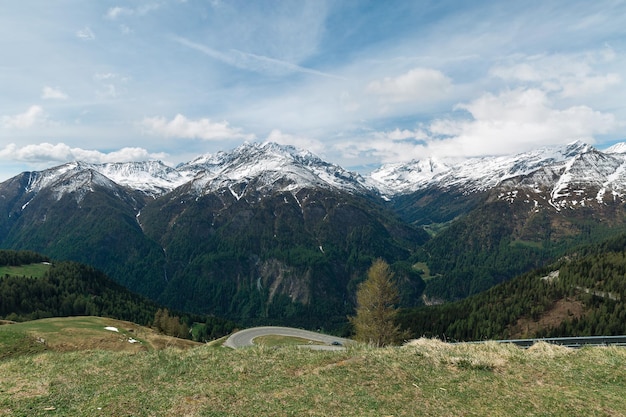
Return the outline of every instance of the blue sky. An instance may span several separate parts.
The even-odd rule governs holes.
[[[626,138],[626,1],[482,1],[305,1],[149,0],[141,1],[28,0],[2,2],[0,16],[0,182],[23,171],[43,169],[72,160],[99,162],[159,159],[173,165],[201,154],[231,149],[246,141],[273,141],[308,149],[329,161],[363,171],[382,163],[434,157],[466,157],[507,154],[580,139],[601,148]]]

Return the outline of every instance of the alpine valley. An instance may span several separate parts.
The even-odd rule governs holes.
[[[490,157],[461,161],[428,159],[384,166],[365,177],[324,161],[309,152],[273,143],[247,143],[231,151],[203,156],[173,168],[158,161],[105,164],[74,162],[39,172],[24,172],[0,184],[0,248],[36,251],[56,259],[79,261],[99,268],[122,285],[173,309],[225,317],[243,324],[277,324],[338,330],[347,324],[346,316],[353,313],[355,289],[374,259],[383,258],[391,265],[398,282],[403,308],[466,298],[554,260],[579,248],[626,231],[626,146],[620,144],[603,151],[578,141],[568,145],[504,157]]]

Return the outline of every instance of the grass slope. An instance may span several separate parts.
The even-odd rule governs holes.
[[[55,415],[74,416],[112,415],[155,416],[297,416],[301,415],[322,416],[444,416],[479,415],[502,416],[570,416],[575,415],[626,416],[626,350],[622,348],[589,348],[575,350],[543,344],[524,350],[511,345],[484,344],[480,345],[449,345],[438,341],[423,339],[401,348],[374,349],[358,346],[344,351],[313,351],[292,347],[256,347],[238,350],[205,346],[183,351],[171,349],[140,352],[94,350],[79,352],[46,352],[13,356],[0,362],[0,415],[23,416]]]
[[[128,322],[108,318],[87,316],[81,317],[54,318],[37,320],[0,326],[0,359],[47,351],[65,352],[72,351],[100,350],[138,352],[162,349],[169,347],[186,348],[201,346],[199,343],[158,334],[154,330]]]
[[[49,270],[51,265],[48,263],[35,263],[31,264],[17,266],[0,266],[0,277],[7,275],[21,277],[21,276],[39,278],[43,277],[45,273]]]

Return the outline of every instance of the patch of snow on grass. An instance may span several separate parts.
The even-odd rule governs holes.
[[[105,330],[116,332],[120,333],[119,332],[119,331],[116,327],[108,326],[104,328],[106,329]]]

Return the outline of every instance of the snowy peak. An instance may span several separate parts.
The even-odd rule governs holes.
[[[302,188],[317,187],[354,193],[370,193],[374,190],[363,177],[321,159],[310,152],[293,147],[267,142],[263,143],[246,143],[231,151],[204,155],[173,169],[159,161],[95,164],[80,162],[69,163],[39,172],[25,173],[27,177],[25,192],[36,194],[45,189],[52,189],[57,199],[68,193],[77,192],[82,195],[93,190],[95,184],[111,188],[121,187],[131,191],[138,191],[153,198],[157,198],[189,183],[193,193],[199,195],[220,190],[229,189],[237,199],[251,190],[266,194],[277,191],[296,192]]]
[[[94,165],[81,162],[73,162],[39,172],[33,172],[28,174],[28,182],[24,191],[27,193],[37,194],[43,190],[47,190],[52,193],[54,200],[58,201],[66,194],[74,194],[78,203],[83,199],[85,193],[94,191],[96,187],[103,187],[117,192],[118,185],[110,179],[103,175],[94,168]]]
[[[432,188],[441,190],[452,189],[463,193],[492,192],[497,198],[513,202],[520,196],[537,206],[572,207],[594,203],[598,204],[626,200],[626,143],[614,145],[603,153],[587,144],[578,141],[566,145],[539,149],[511,156],[486,157],[460,161],[428,158],[401,164],[389,164],[373,172],[366,178],[325,161],[308,151],[270,142],[260,143],[246,143],[228,152],[202,155],[191,161],[173,168],[159,161],[95,164],[73,162],[39,172],[27,173],[25,192],[35,193],[52,186],[57,197],[80,190],[89,191],[96,185],[112,188],[120,187],[156,198],[186,184],[185,192],[201,195],[217,191],[229,192],[237,199],[254,192],[258,195],[268,195],[274,192],[287,192],[296,193],[303,188],[321,188],[357,194],[379,193],[387,197]]]
[[[385,193],[400,194],[413,192],[430,187],[446,188],[455,187],[459,188],[466,192],[478,192],[487,191],[499,185],[502,181],[519,176],[529,175],[534,172],[545,167],[561,163],[577,156],[595,150],[592,146],[577,141],[564,146],[544,148],[511,156],[506,156],[474,158],[460,162],[449,160],[433,163],[433,158],[425,161],[413,161],[406,164],[397,164],[384,166],[371,174],[372,178]]]
[[[36,193],[46,188],[57,186],[65,182],[67,184],[72,177],[83,172],[93,170],[93,165],[80,162],[72,162],[42,171],[29,173],[28,182],[25,191]]]
[[[401,163],[389,164],[382,167],[374,171],[370,175],[371,178],[384,194],[391,194],[408,192],[416,190],[426,184],[436,176],[450,171],[452,166],[432,158],[422,160],[414,160],[405,164]]]
[[[372,174],[372,178],[380,184],[381,189],[396,194],[409,193],[428,188],[447,189],[454,188],[464,193],[493,192],[495,199],[511,202],[520,201],[530,204],[533,210],[538,210],[543,207],[551,207],[557,210],[626,201],[626,146],[619,144],[611,148],[609,152],[601,152],[587,144],[578,141],[562,146],[544,148],[511,156],[490,157],[470,159],[456,164],[447,161],[439,165],[440,169],[423,169],[431,166],[422,161],[416,161],[406,164],[398,164],[384,167]]]
[[[179,186],[191,180],[194,174],[193,172],[180,172],[173,168],[166,165],[160,161],[146,161],[142,162],[112,163],[94,166],[95,169],[118,184],[133,189],[138,190],[153,197],[156,197],[170,191]]]
[[[626,153],[626,142],[621,142],[615,144],[608,148],[604,150],[604,153],[609,154],[622,154]]]
[[[255,191],[266,193],[281,191],[294,192],[306,187],[318,187],[330,189],[337,189],[349,192],[369,192],[366,181],[359,175],[324,161],[310,152],[270,142],[264,143],[246,143],[230,152],[220,152],[214,155],[204,155],[176,168],[181,172],[197,172],[196,176],[192,183],[193,190],[199,195],[227,188],[238,199],[251,190],[247,185],[252,185]]]
[[[524,202],[533,204],[537,210],[543,206],[549,205],[559,211],[565,208],[585,207],[594,204],[602,205],[614,202],[622,202],[626,196],[626,154],[607,154],[590,147],[585,152],[578,154],[572,154],[571,158],[540,168],[527,175],[509,179],[502,182],[500,198],[512,202],[521,197]]]
[[[43,171],[31,173],[26,191],[36,193],[45,188],[50,187],[58,188],[60,184],[67,184],[64,192],[76,191],[81,187],[88,187],[87,177],[91,181],[107,187],[121,186],[140,191],[153,197],[161,195],[189,181],[191,177],[186,173],[182,174],[159,161],[95,164],[78,161],[69,163]]]

